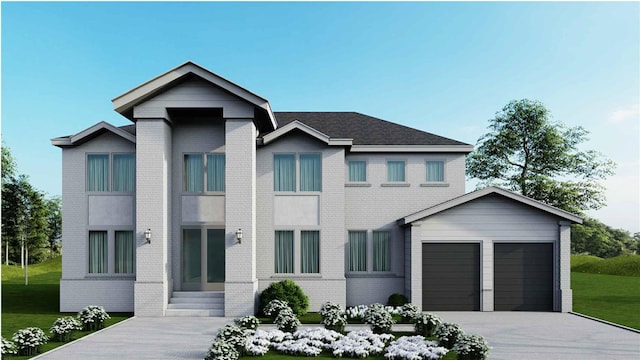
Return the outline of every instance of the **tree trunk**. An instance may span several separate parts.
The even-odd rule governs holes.
[[[24,255],[25,251],[24,246],[24,241],[22,241],[21,244],[21,268],[24,268]]]
[[[25,286],[29,285],[28,284],[28,247],[26,247],[25,250],[25,256],[26,260],[25,265]]]
[[[6,243],[5,258],[6,265],[9,265],[9,255],[8,257],[9,249],[9,242],[7,241]]]

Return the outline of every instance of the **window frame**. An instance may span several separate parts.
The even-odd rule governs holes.
[[[425,160],[425,183],[441,184],[446,182],[446,161],[441,159],[429,159]],[[429,180],[429,163],[441,163],[442,165],[442,180]]]
[[[368,238],[369,238],[367,230],[347,230],[347,246],[348,250],[347,267],[347,272],[354,274],[362,274],[368,272],[369,261],[369,257],[368,253],[369,251]],[[361,269],[352,269],[352,265],[351,260],[352,259],[351,252],[351,236],[350,238],[351,233],[364,233],[364,269],[360,270]]]
[[[362,184],[367,183],[368,177],[368,162],[365,160],[358,159],[354,159],[352,160],[348,160],[347,163],[347,182],[349,183],[353,183]],[[364,163],[364,180],[352,180],[351,177],[351,163]]]
[[[323,164],[322,157],[322,152],[301,152],[296,155],[297,161],[296,165],[298,169],[298,191],[302,193],[318,192],[322,192],[323,177],[322,164]],[[303,176],[302,171],[302,156],[317,156],[319,161],[319,170],[318,168],[320,178],[319,179],[319,190],[302,190],[302,180]]]
[[[296,237],[295,230],[287,229],[279,229],[274,231],[274,259],[273,257],[274,262],[273,273],[276,275],[291,275],[296,273],[296,263],[295,259],[296,255],[296,240],[295,242]],[[276,243],[278,239],[276,235],[278,232],[282,232],[291,233],[291,250],[290,254],[291,258],[290,260],[291,266],[291,272],[278,271],[278,261],[276,260],[276,256],[278,252],[278,248]]]
[[[98,193],[102,194],[106,193],[111,192],[111,175],[112,171],[111,158],[111,152],[87,152],[85,155],[85,191],[88,193]],[[90,169],[89,164],[89,158],[92,156],[106,156],[108,165],[107,166],[106,182],[107,186],[106,190],[91,190],[89,184],[89,177],[90,179],[89,173]]]
[[[391,271],[392,249],[391,243],[392,239],[392,232],[389,230],[380,229],[382,230],[372,230],[372,254],[372,272],[377,273],[382,273],[387,272],[387,273]],[[387,234],[386,243],[386,249],[388,261],[387,268],[377,269],[377,265],[379,266],[376,255],[377,247],[375,243],[376,241],[376,233],[383,233]]]
[[[298,180],[297,176],[298,170],[298,163],[296,153],[286,152],[280,153],[273,153],[272,161],[273,161],[272,165],[273,177],[273,191],[276,193],[293,193],[297,192],[298,184]],[[276,189],[276,160],[275,162],[276,156],[293,156],[293,190],[282,190]]]
[[[136,152],[126,151],[120,152],[85,152],[85,192],[92,194],[104,194],[108,193],[125,194],[134,194],[136,190],[136,168],[137,170]],[[133,191],[124,191],[114,190],[115,186],[114,172],[114,166],[115,162],[113,158],[117,155],[132,155],[134,160],[133,179]],[[107,156],[108,165],[107,182],[107,190],[89,190],[89,157],[95,155]]]
[[[182,152],[182,195],[209,195],[224,194],[226,191],[226,152],[213,151],[215,152]],[[202,163],[202,172],[201,176],[202,182],[202,186],[200,191],[187,191],[186,186],[187,186],[186,157],[189,155],[200,155]],[[222,187],[223,191],[212,190],[208,190],[208,182],[209,160],[209,155],[218,156],[223,156],[224,162],[223,170],[224,174]]]
[[[136,244],[135,231],[131,230],[114,230],[114,274],[125,275],[131,275],[135,274],[136,264]],[[118,255],[119,257],[118,250],[118,233],[131,233],[133,250],[132,251],[132,262],[131,264],[132,268],[132,272],[118,272]]]
[[[304,229],[299,231],[300,236],[299,237],[300,246],[299,244],[300,251],[300,273],[303,274],[317,275],[321,273],[321,230],[310,230]],[[302,243],[303,241],[303,232],[317,233],[317,241],[318,239],[317,246],[317,271],[309,271],[311,272],[304,271],[303,254],[304,248]],[[294,235],[294,244],[295,242],[295,233]]]
[[[111,154],[111,164],[110,168],[111,172],[111,192],[115,192],[125,194],[130,193],[134,193],[136,186],[136,152],[115,152]],[[133,156],[133,162],[134,166],[133,171],[133,191],[121,191],[115,190],[115,173],[114,169],[115,163],[115,156],[119,155],[129,155]]]

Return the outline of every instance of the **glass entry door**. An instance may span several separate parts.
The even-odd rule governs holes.
[[[182,289],[196,291],[211,290],[224,290],[225,272],[225,229],[198,228],[196,229],[183,229],[182,240]]]

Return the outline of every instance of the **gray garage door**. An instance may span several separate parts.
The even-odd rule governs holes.
[[[422,275],[423,300],[422,309],[426,311],[439,310],[463,310],[480,311],[480,248],[478,243],[451,244],[437,243],[434,244],[423,244],[422,251]]]
[[[553,311],[553,243],[530,244],[502,243],[494,245],[494,311],[509,311],[513,310],[528,311]]]

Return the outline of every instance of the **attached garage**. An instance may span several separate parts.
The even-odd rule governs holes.
[[[405,283],[406,292],[412,303],[421,304],[424,311],[572,311],[572,294],[570,286],[570,224],[583,222],[580,217],[512,192],[494,187],[489,187],[445,202],[398,220],[398,224],[407,228],[407,267],[410,272]]]
[[[553,311],[553,243],[494,243],[494,311]]]
[[[478,243],[449,244],[445,243],[423,243],[422,248],[422,284],[422,310],[429,311],[447,310],[454,311],[480,311],[480,247]]]

